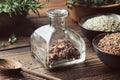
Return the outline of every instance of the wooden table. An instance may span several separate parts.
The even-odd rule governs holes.
[[[120,80],[120,72],[110,70],[109,68],[102,63],[96,55],[92,48],[91,47],[88,40],[87,40],[81,32],[79,26],[73,21],[68,17],[66,20],[66,25],[78,32],[84,39],[87,47],[86,55],[86,61],[83,63],[69,69],[63,70],[49,71],[47,70],[31,56],[30,46],[29,41],[30,43],[30,34],[39,26],[41,26],[45,24],[48,24],[49,22],[48,18],[43,14],[49,9],[58,6],[58,7],[62,6],[62,8],[66,8],[65,5],[65,1],[63,0],[51,0],[51,2],[42,10],[41,17],[36,16],[31,13],[31,15],[28,15],[26,19],[21,22],[22,24],[17,25],[18,27],[13,29],[12,31],[14,31],[20,36],[17,36],[18,40],[17,42],[12,45],[9,45],[5,47],[0,47],[0,58],[4,58],[17,60],[18,61],[22,63],[22,65],[28,68],[38,72],[41,73],[41,72],[45,74],[51,75],[62,79],[65,80]],[[24,72],[18,73],[19,74],[6,73],[2,74],[4,73],[1,71],[0,72],[0,80],[44,80],[41,78],[39,78],[31,75]],[[0,43],[2,41],[6,41],[9,39],[7,39],[8,37],[3,38],[2,36],[0,39]],[[28,35],[23,35],[22,33],[26,34]],[[18,33],[19,31],[19,35]],[[59,3],[56,3],[57,2]]]

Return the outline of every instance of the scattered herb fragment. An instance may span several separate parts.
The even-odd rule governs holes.
[[[15,34],[11,34],[11,36],[9,38],[8,42],[11,44],[15,43],[17,40],[17,38]]]

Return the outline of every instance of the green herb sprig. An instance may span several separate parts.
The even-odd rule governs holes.
[[[14,13],[15,14],[22,14],[23,11],[27,11],[26,12],[29,10],[32,10],[35,14],[39,14],[38,10],[36,9],[41,8],[42,8],[44,4],[45,5],[49,0],[45,0],[45,1],[46,2],[42,3],[38,0],[0,0],[0,13],[5,12],[5,13],[9,13],[10,15]]]
[[[16,42],[17,40],[17,38],[15,34],[11,34],[8,40],[9,43],[12,44]]]

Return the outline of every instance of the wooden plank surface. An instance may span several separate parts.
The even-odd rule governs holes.
[[[30,41],[30,38],[28,37],[18,37],[16,42],[12,44],[11,45],[8,41],[8,38],[7,37],[5,38],[1,38],[0,41],[0,45],[1,43],[0,47],[0,51],[11,49],[17,48],[30,46],[30,43],[29,45]],[[3,46],[2,44],[3,42]]]
[[[114,72],[107,67],[98,59],[96,55],[92,50],[91,48],[91,52],[92,52],[94,53],[90,53],[86,52],[88,53],[87,56],[86,61],[83,63],[71,68],[61,70],[51,71],[46,70],[43,66],[34,59],[31,55],[30,48],[28,47],[24,48],[21,48],[12,50],[2,51],[0,53],[1,54],[0,58],[7,58],[16,60],[22,63],[23,66],[33,70],[47,74],[58,77],[64,80],[78,80],[76,79],[85,80],[90,80],[90,79],[94,80],[98,79],[99,80],[103,80],[101,79],[106,80],[106,79],[108,80],[112,78],[114,78],[114,80],[120,79],[119,76],[120,76],[119,72]],[[13,75],[12,73],[11,76],[7,76],[11,74],[4,75],[2,74],[4,73],[0,72],[0,76],[1,80],[3,79],[8,80],[6,79],[10,80],[15,79],[15,80],[19,79],[26,80],[40,80],[40,78],[35,77],[31,75],[24,73],[22,73],[18,75],[15,77],[14,73]]]
[[[120,72],[114,71],[113,71],[107,67],[107,66],[102,63],[96,55],[91,46],[89,42],[84,36],[81,32],[79,27],[78,24],[73,21],[68,17],[66,20],[66,25],[76,31],[84,38],[87,47],[86,51],[87,49],[86,56],[87,54],[86,61],[83,63],[78,65],[71,68],[59,70],[53,71],[49,71],[45,69],[42,65],[35,60],[31,54],[32,54],[30,50],[30,43],[29,45],[30,40],[30,36],[36,28],[40,27],[41,26],[49,23],[49,21],[48,17],[45,16],[46,11],[52,8],[59,7],[65,8],[66,10],[65,1],[67,0],[50,0],[50,3],[46,5],[44,9],[40,10],[41,16],[40,18],[32,13],[30,11],[30,15],[26,16],[28,17],[22,21],[20,25],[19,23],[16,28],[15,28],[9,33],[13,32],[20,36],[18,36],[19,39],[15,44],[7,46],[6,48],[0,47],[0,58],[7,58],[16,60],[20,62],[25,67],[36,71],[41,73],[47,74],[60,78],[64,80],[120,80]],[[44,80],[44,79],[33,76],[24,72],[19,73],[15,74],[11,73],[3,73],[1,70],[0,73],[0,80]],[[7,41],[8,38],[7,37],[5,38],[0,38],[0,42],[3,41]],[[25,34],[27,35],[22,35]]]

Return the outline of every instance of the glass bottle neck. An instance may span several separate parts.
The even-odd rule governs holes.
[[[49,17],[51,22],[50,23],[51,26],[58,27],[62,27],[62,29],[65,25],[65,17],[69,16],[68,15],[68,11],[64,9],[56,8],[57,9],[52,9],[48,11],[47,10],[47,14]]]
[[[50,23],[50,25],[56,27],[64,27],[65,26],[65,22],[64,17],[51,17],[50,20],[51,18]]]

